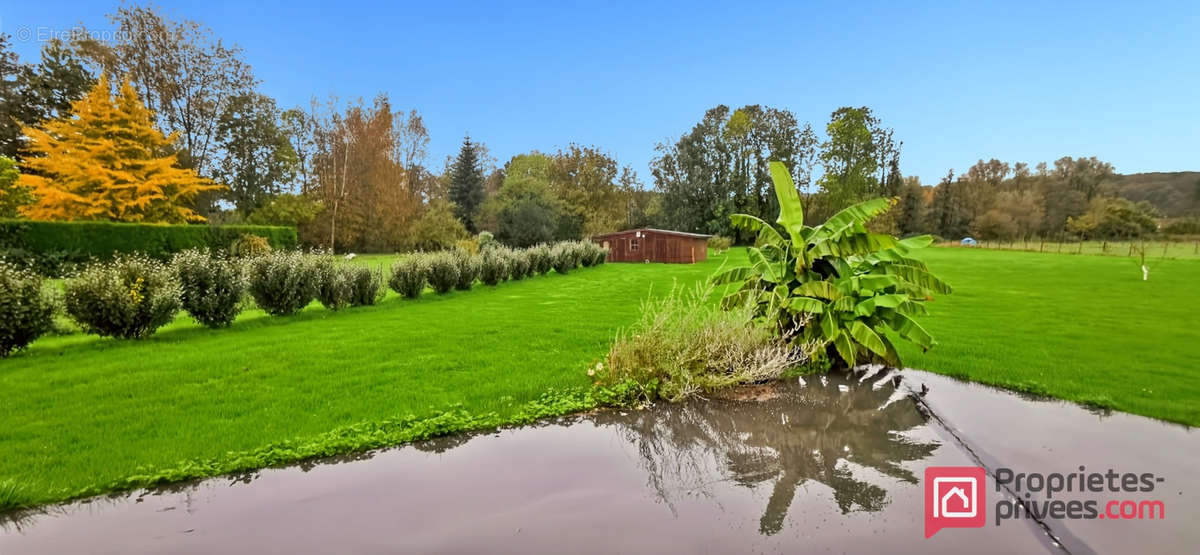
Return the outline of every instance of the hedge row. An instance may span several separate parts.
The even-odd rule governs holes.
[[[296,230],[292,227],[241,225],[212,226],[208,225],[177,225],[104,222],[55,222],[20,220],[0,220],[0,256],[45,275],[58,276],[75,265],[94,260],[106,261],[119,254],[142,254],[156,259],[165,260],[175,253],[194,248],[227,250],[235,240],[244,235],[264,237],[272,247],[278,249],[291,249],[297,246]]]

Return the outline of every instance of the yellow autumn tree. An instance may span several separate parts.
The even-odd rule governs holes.
[[[179,223],[205,221],[191,207],[198,193],[224,188],[188,169],[178,167],[176,154],[169,154],[175,136],[166,137],[155,127],[151,111],[140,101],[128,80],[124,81],[115,97],[111,96],[107,78],[102,76],[94,88],[83,98],[72,104],[71,115],[47,122],[43,128],[25,127],[21,132],[28,138],[27,149],[32,155],[26,158],[19,184],[30,189],[36,202],[22,208],[22,213],[34,220],[94,220]]]

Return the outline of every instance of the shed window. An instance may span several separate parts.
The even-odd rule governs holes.
[[[637,238],[631,238],[630,241],[630,249],[631,251],[635,251],[639,249],[639,244],[640,240]]]

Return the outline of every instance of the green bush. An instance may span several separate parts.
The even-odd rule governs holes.
[[[485,231],[481,231],[475,238],[479,250],[481,251],[499,245],[491,232]]]
[[[455,255],[449,251],[440,251],[426,255],[428,264],[428,281],[437,294],[444,294],[452,290],[458,283],[460,275],[458,264]]]
[[[296,313],[309,304],[318,293],[318,281],[313,261],[309,256],[297,251],[275,251],[249,260],[248,267],[249,290],[257,305],[271,315],[284,316]]]
[[[731,248],[733,241],[731,238],[718,235],[709,238],[707,244],[709,248],[713,250],[714,253],[718,254],[726,252]]]
[[[272,250],[270,243],[265,237],[249,234],[243,234],[232,242],[229,247],[229,251],[233,256],[245,258],[260,256],[269,252]]]
[[[232,323],[242,308],[241,300],[246,292],[247,282],[241,265],[223,255],[207,250],[192,249],[175,254],[172,264],[180,285],[180,298],[182,306],[197,322],[211,328],[227,327]]]
[[[561,274],[566,274],[570,271],[578,267],[580,262],[580,250],[575,242],[559,242],[553,246],[551,250],[552,264],[555,271]]]
[[[427,284],[429,273],[428,255],[418,254],[412,255],[404,256],[392,264],[389,286],[395,292],[407,298],[414,299],[420,296]]]
[[[7,357],[14,352],[27,346],[40,336],[52,330],[56,301],[49,290],[43,287],[43,278],[30,270],[18,267],[4,260],[0,260],[0,357]]]
[[[337,311],[350,305],[354,296],[353,276],[349,268],[337,264],[332,256],[319,256],[311,261],[315,280],[317,284],[316,291],[316,298],[327,309]]]
[[[459,273],[455,287],[459,290],[470,290],[475,280],[478,279],[481,269],[481,262],[479,257],[462,248],[456,248],[453,252],[458,268]]]
[[[352,294],[350,302],[351,306],[362,306],[375,305],[382,297],[383,291],[382,287],[383,279],[382,270],[373,270],[364,266],[347,266],[346,270],[352,287]]]
[[[531,263],[531,275],[539,275],[547,273],[553,266],[554,257],[551,248],[544,244],[540,244],[528,249]]]
[[[123,255],[111,261],[89,265],[79,275],[65,281],[65,307],[67,312],[87,332],[105,337],[132,338],[144,338],[172,320],[181,307],[179,283],[169,265],[140,255]]]
[[[604,247],[591,241],[582,241],[578,243],[579,249],[580,262],[584,267],[588,267],[603,264],[609,251]]]
[[[492,286],[496,285],[508,278],[509,274],[509,262],[507,254],[503,248],[496,247],[483,250],[480,255],[481,265],[480,279],[482,283]]]
[[[528,249],[515,249],[508,251],[509,273],[509,278],[513,280],[522,280],[527,276],[531,275],[532,263]]]
[[[32,268],[45,275],[61,275],[73,266],[97,260],[106,261],[122,254],[140,254],[159,260],[168,260],[174,253],[189,249],[202,248],[226,250],[240,237],[247,234],[266,238],[273,249],[292,249],[297,245],[296,229],[289,227],[242,225],[179,225],[145,224],[90,221],[64,222],[17,220],[0,220],[0,253],[19,265]]]

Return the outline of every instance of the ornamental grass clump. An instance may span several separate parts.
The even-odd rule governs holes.
[[[458,283],[460,273],[458,264],[455,255],[448,251],[440,251],[426,255],[428,266],[428,281],[437,294],[444,294],[450,292]]]
[[[481,267],[480,278],[481,282],[487,285],[494,286],[508,278],[509,274],[509,258],[505,248],[493,247],[482,251],[480,255]]]
[[[191,249],[175,254],[171,263],[180,284],[180,300],[183,308],[199,323],[211,328],[228,327],[243,308],[241,301],[247,289],[247,282],[242,265],[223,254],[207,250]]]
[[[547,273],[553,266],[554,257],[551,248],[544,244],[539,244],[528,249],[531,263],[530,275],[539,275]]]
[[[383,269],[373,270],[364,266],[349,266],[344,269],[351,284],[352,294],[350,300],[351,306],[364,306],[375,305],[383,296]]]
[[[354,287],[352,269],[348,267],[338,265],[331,256],[319,256],[312,261],[314,276],[317,285],[316,290],[316,298],[327,309],[336,311],[351,305],[354,295]]]
[[[52,329],[56,300],[51,291],[45,288],[43,277],[29,270],[21,268],[0,258],[0,357],[6,357],[27,346],[39,337]]]
[[[823,344],[789,344],[775,335],[773,328],[753,320],[755,308],[750,302],[723,311],[711,298],[713,289],[698,287],[694,290],[673,289],[666,297],[643,302],[641,319],[630,328],[618,333],[606,360],[588,372],[599,384],[612,385],[628,380],[635,380],[651,395],[673,402],[735,385],[757,384],[776,379],[799,369],[819,351]]]
[[[249,290],[257,305],[271,315],[280,316],[292,315],[300,311],[317,296],[319,284],[314,258],[298,251],[274,251],[251,259],[248,265]]]
[[[428,282],[429,268],[427,255],[418,254],[401,257],[392,265],[389,286],[395,292],[409,299],[417,299],[424,290]]]
[[[469,251],[462,248],[457,248],[452,251],[459,271],[458,278],[454,287],[459,290],[470,290],[476,280],[479,276],[481,269],[481,262],[479,256]]]
[[[87,332],[102,336],[130,339],[147,337],[172,320],[181,307],[181,288],[174,271],[166,264],[141,255],[125,255],[108,262],[89,265],[77,276],[65,281],[64,305],[67,313]]]

